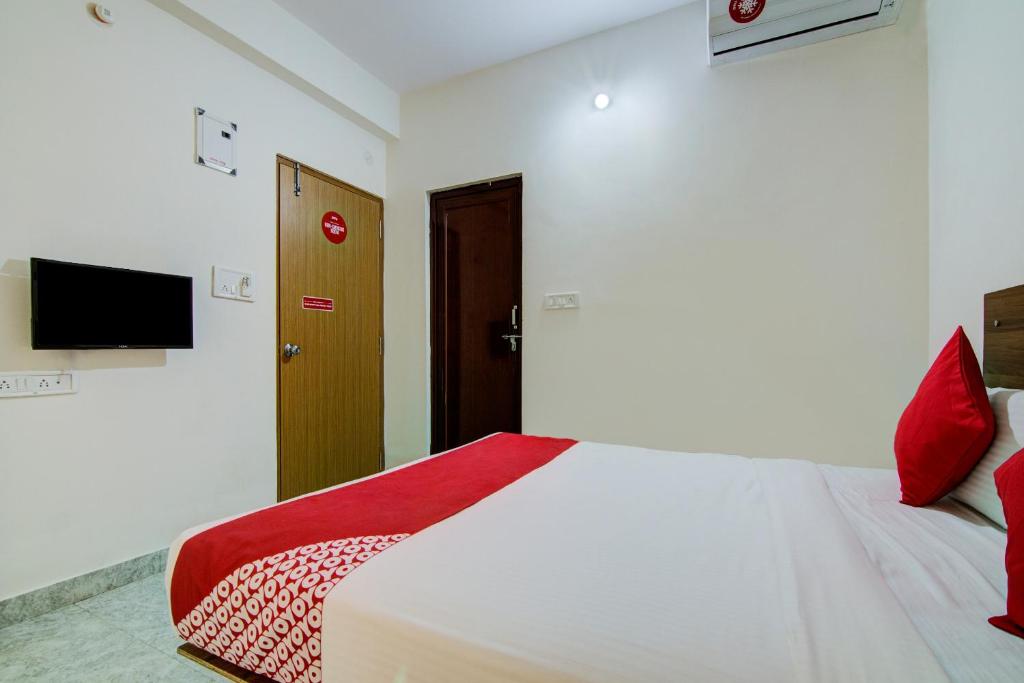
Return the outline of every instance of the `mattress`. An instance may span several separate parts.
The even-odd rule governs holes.
[[[820,466],[837,505],[859,537],[867,553],[951,679],[960,682],[1024,681],[1024,641],[988,625],[988,618],[1006,612],[1007,576],[1004,567],[1006,532],[970,508],[949,498],[925,509],[899,504],[900,488],[896,472],[888,470]]]
[[[469,503],[400,538],[373,537],[360,551],[365,560],[326,591],[315,605],[317,632],[289,667],[258,671],[276,680],[371,681],[923,681],[1022,680],[1024,642],[990,627],[984,620],[1005,606],[1005,579],[1000,583],[1004,535],[958,507],[918,510],[895,504],[899,487],[893,472],[816,466],[799,460],[764,460],[714,454],[686,454],[590,443],[573,443]],[[241,662],[263,661],[240,654],[259,639],[233,650],[216,644],[230,629],[237,576],[225,576],[223,602],[198,579],[222,547],[211,541],[222,522],[186,531],[173,546],[167,571],[171,594],[208,595],[208,637],[184,625],[182,635]],[[382,505],[392,510],[419,496],[428,507],[446,492],[424,486]],[[396,481],[426,464],[443,471],[448,453],[373,478]],[[500,436],[507,460],[515,460],[520,437]],[[246,544],[235,528],[232,547]],[[277,637],[290,638],[286,624]]]

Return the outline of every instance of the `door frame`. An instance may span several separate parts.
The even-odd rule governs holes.
[[[440,436],[444,428],[444,388],[441,379],[444,375],[445,365],[443,332],[444,328],[440,294],[443,289],[442,271],[438,267],[445,257],[441,242],[438,221],[437,200],[452,199],[470,195],[486,190],[517,189],[519,193],[519,202],[514,209],[519,227],[519,238],[517,242],[518,256],[520,263],[519,280],[520,300],[522,293],[522,262],[523,224],[522,211],[523,177],[519,174],[430,192],[428,197],[429,211],[428,225],[429,229],[428,251],[429,259],[428,284],[429,290],[429,377],[430,381],[429,394],[430,420],[429,450],[432,455],[441,452]],[[522,372],[520,372],[520,414],[522,414]],[[520,310],[520,326],[522,327],[522,310]],[[520,357],[520,369],[524,362]]]
[[[378,284],[380,292],[380,326],[378,332],[381,343],[379,358],[380,386],[380,447],[378,471],[383,471],[385,466],[384,419],[385,410],[384,351],[384,199],[379,196],[281,154],[277,154],[275,160],[275,184],[276,188],[275,203],[276,212],[275,223],[275,333],[274,341],[276,418],[276,500],[281,501],[281,463],[282,451],[281,434],[282,430],[281,395],[281,285],[281,182],[279,168],[281,164],[289,165],[299,164],[302,171],[320,180],[352,192],[380,204],[380,235],[378,251],[378,258],[380,266],[380,280]]]

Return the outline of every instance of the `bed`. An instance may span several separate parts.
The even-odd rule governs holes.
[[[1024,641],[994,628],[985,621],[1006,606],[1005,532],[974,511],[949,499],[924,509],[900,505],[896,471],[815,465],[806,461],[673,452],[499,433],[472,444],[348,484],[185,532],[170,549],[167,578],[172,617],[186,643],[179,651],[237,681],[475,681],[1024,681]]]

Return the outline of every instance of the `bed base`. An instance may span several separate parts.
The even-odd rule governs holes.
[[[200,665],[221,675],[227,679],[236,683],[275,683],[269,678],[249,671],[228,662],[209,653],[190,643],[186,643],[177,648],[177,653],[182,656]]]

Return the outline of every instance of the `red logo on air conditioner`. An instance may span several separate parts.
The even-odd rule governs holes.
[[[753,21],[759,17],[765,7],[767,0],[730,0],[729,7],[729,13],[731,18],[738,23],[748,23]]]

